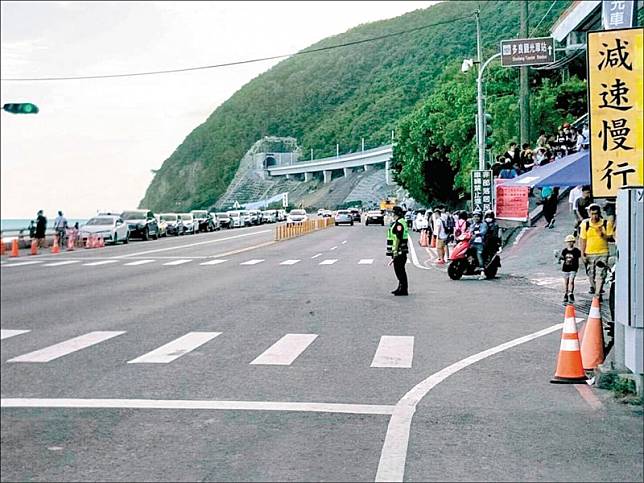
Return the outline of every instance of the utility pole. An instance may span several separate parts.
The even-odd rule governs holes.
[[[526,143],[530,143],[530,118],[529,95],[529,73],[527,65],[520,68],[520,94],[519,98],[520,108],[520,144]],[[520,38],[528,38],[528,0],[522,0],[520,8]]]
[[[482,74],[484,67],[482,63],[482,54],[480,24],[480,9],[475,12],[477,36],[477,61],[478,65],[477,86],[477,143],[479,163],[479,170],[485,170],[485,135],[484,112],[483,92],[482,81]]]

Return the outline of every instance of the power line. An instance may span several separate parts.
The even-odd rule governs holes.
[[[554,0],[544,15],[538,23],[536,27],[533,28],[529,35],[529,37],[531,37],[541,24],[543,21],[545,19],[552,9],[557,2],[557,0]]]
[[[1,81],[27,81],[31,82],[38,81],[53,81],[116,78],[166,74],[193,71],[220,68],[266,61],[271,60],[299,55],[314,53],[381,40],[422,30],[437,26],[444,25],[470,18],[472,14],[444,21],[417,27],[405,30],[366,39],[358,40],[335,45],[300,51],[295,53],[284,54],[247,60],[237,61],[213,65],[164,70],[133,73],[86,76],[58,77],[26,78],[2,78]]]

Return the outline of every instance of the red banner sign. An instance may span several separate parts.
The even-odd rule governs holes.
[[[500,219],[516,221],[527,221],[529,216],[529,202],[528,197],[530,188],[521,186],[515,186],[507,187],[502,184],[507,180],[501,179],[495,179],[496,189],[496,217]]]

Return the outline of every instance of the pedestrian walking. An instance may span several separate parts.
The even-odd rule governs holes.
[[[574,292],[574,286],[575,280],[579,267],[579,261],[582,255],[580,250],[575,245],[576,239],[574,235],[569,235],[565,237],[566,247],[562,249],[559,257],[559,261],[562,262],[562,270],[565,294],[563,300],[564,304],[575,301]]]
[[[595,204],[591,204],[588,209],[590,217],[582,222],[580,226],[580,245],[582,256],[590,284],[590,294],[595,294],[599,295],[603,294],[603,286],[607,274],[609,250],[609,241],[614,241],[614,226],[611,221],[602,218],[600,205]]]
[[[406,272],[406,268],[408,248],[408,228],[404,218],[404,211],[399,205],[393,208],[394,221],[389,228],[387,236],[387,255],[392,257],[392,262],[394,267],[394,271],[399,283],[398,288],[391,293],[396,296],[408,296],[408,281]]]
[[[569,204],[569,209],[571,213],[574,212],[577,199],[578,199],[582,196],[583,192],[583,187],[582,185],[578,185],[570,191],[568,200]]]
[[[47,222],[47,218],[43,215],[43,210],[39,210],[37,213],[35,236],[37,242],[37,246],[41,248],[46,248],[46,242],[45,237]]]
[[[554,228],[555,220],[555,216],[557,208],[558,198],[558,192],[557,188],[553,188],[549,186],[543,187],[541,192],[543,209],[543,214],[545,218],[546,222],[545,227],[550,228]]]
[[[582,196],[575,201],[574,209],[575,217],[574,233],[577,237],[579,233],[579,227],[582,221],[589,218],[588,207],[593,203],[593,199],[591,195],[591,187],[588,185],[584,185],[582,188]]]
[[[66,231],[68,223],[66,219],[63,215],[63,211],[58,211],[58,215],[55,219],[54,224],[54,229],[56,237],[57,237],[59,246],[63,245],[66,235]]]

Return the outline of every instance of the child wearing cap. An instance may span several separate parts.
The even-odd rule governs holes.
[[[575,301],[574,294],[574,283],[577,272],[579,268],[579,261],[581,257],[581,252],[578,248],[574,246],[576,239],[574,235],[568,235],[565,239],[566,246],[562,251],[558,259],[563,262],[562,267],[563,279],[565,291],[564,300],[563,299],[564,304]]]

